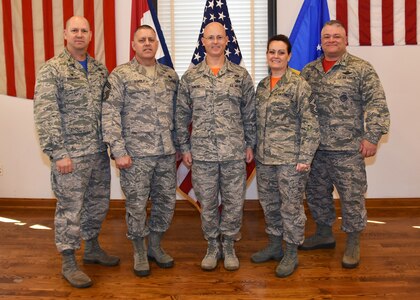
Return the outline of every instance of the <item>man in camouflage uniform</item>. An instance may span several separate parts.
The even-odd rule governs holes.
[[[384,91],[377,74],[369,63],[348,53],[346,49],[347,38],[345,29],[340,22],[334,20],[326,23],[321,31],[321,43],[325,56],[305,66],[301,74],[311,86],[318,110],[321,136],[320,145],[314,159],[307,186],[307,197],[308,205],[317,225],[316,234],[305,240],[300,249],[307,250],[335,247],[335,240],[332,233],[332,225],[336,218],[332,192],[335,185],[340,197],[342,214],[342,230],[347,233],[347,241],[342,263],[343,268],[354,268],[358,266],[360,258],[360,233],[366,227],[367,217],[364,195],[367,189],[367,183],[364,158],[374,156],[377,150],[377,145],[382,135],[388,132],[390,121]]]
[[[106,216],[109,207],[110,187],[110,166],[106,146],[102,141],[100,124],[101,102],[101,93],[108,74],[107,68],[86,53],[92,34],[87,19],[75,15],[67,21],[64,36],[68,44],[62,53],[48,61],[39,71],[36,84],[34,107],[35,121],[42,150],[48,155],[51,161],[51,176],[52,188],[57,198],[55,218],[55,240],[58,251],[61,252],[63,261],[62,273],[72,286],[80,288],[92,285],[90,278],[78,268],[73,251],[80,248],[80,238],[86,241],[83,259],[85,263],[97,263],[109,266],[118,265],[120,258],[108,255],[99,247],[98,238],[101,225]]]
[[[224,27],[220,23],[212,22],[205,27],[202,41],[206,51],[206,59],[186,72],[181,80],[177,101],[176,128],[178,139],[183,156],[183,162],[188,167],[192,167],[192,180],[195,192],[202,208],[201,218],[204,235],[208,242],[207,253],[201,263],[202,270],[213,270],[222,255],[220,248],[220,237],[222,239],[224,266],[228,270],[235,270],[239,268],[239,262],[234,249],[234,238],[239,232],[242,222],[243,207],[246,184],[246,162],[252,161],[255,142],[255,114],[254,91],[252,79],[245,69],[228,61],[225,57],[225,49],[228,42]],[[219,212],[219,207],[218,195],[220,191],[223,211]],[[192,120],[192,127],[191,138],[188,129]]]
[[[155,57],[158,47],[158,42],[154,28],[143,24],[135,32],[133,37],[132,46],[135,52],[135,56],[131,61],[116,68],[109,76],[104,92],[103,114],[102,118],[104,141],[109,145],[117,167],[121,170],[121,185],[126,197],[126,218],[128,229],[127,237],[132,241],[134,248],[134,273],[139,276],[146,276],[150,274],[148,259],[155,261],[162,268],[169,268],[173,266],[174,262],[173,258],[164,252],[160,245],[162,236],[168,229],[173,216],[176,199],[176,171],[174,137],[174,114],[178,81],[178,77],[174,70],[156,62]],[[150,218],[147,225],[146,220],[147,213],[146,209],[149,196],[152,202]],[[148,248],[146,248],[146,239],[148,235]]]
[[[319,128],[314,101],[310,99],[311,89],[307,82],[288,68],[288,62],[291,56],[291,45],[289,40],[284,34],[271,37],[267,44],[267,61],[271,71],[269,76],[265,77],[258,85],[256,94],[257,140],[256,158],[257,162],[257,183],[260,202],[263,209],[266,223],[266,231],[269,237],[269,242],[268,246],[252,255],[251,260],[256,263],[261,263],[272,259],[280,261],[276,269],[276,276],[281,277],[286,277],[292,274],[298,265],[297,249],[299,245],[303,243],[306,218],[303,203],[303,195],[310,165],[319,143]],[[286,250],[283,257],[282,243],[283,239],[286,243]]]

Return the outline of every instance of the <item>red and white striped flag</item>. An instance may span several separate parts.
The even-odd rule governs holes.
[[[93,33],[91,42],[88,50],[89,54],[105,64],[110,72],[116,65],[115,20],[115,5],[114,0],[0,0],[0,94],[24,98],[33,99],[36,73],[44,62],[62,51],[65,45],[63,34],[66,20],[75,15],[84,16],[89,22]]]
[[[330,18],[339,20],[345,25],[348,35],[348,44],[351,46],[378,46],[401,45],[418,45],[420,40],[420,0],[328,0],[330,14]]]

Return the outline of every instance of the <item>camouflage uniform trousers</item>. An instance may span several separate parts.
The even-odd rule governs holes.
[[[69,249],[80,249],[81,239],[88,240],[98,236],[103,222],[109,209],[110,189],[110,166],[108,152],[102,152],[94,154],[73,158],[74,172],[66,174],[61,174],[57,171],[55,162],[52,162],[51,169],[51,178],[52,188],[55,194],[57,201],[55,216],[55,242],[59,252]]]
[[[121,170],[121,176],[120,180],[122,189],[126,197],[126,220],[128,229],[127,238],[131,240],[148,235],[150,231],[159,232],[166,232],[169,227],[173,217],[176,200],[176,169],[175,154],[169,155],[143,157],[136,157],[132,158],[133,165],[130,168]],[[147,223],[147,202],[150,196],[152,207],[151,208],[150,217]]]
[[[308,172],[298,172],[295,165],[265,165],[257,161],[257,184],[260,203],[263,209],[266,225],[266,233],[275,236],[283,236],[283,240],[289,243],[295,244],[299,244],[303,243],[306,218],[303,202],[303,197],[306,183],[308,176]]]
[[[192,166],[192,182],[194,187],[194,191],[200,203],[202,210],[201,217],[203,234],[206,239],[214,239],[218,238],[220,234],[224,236],[233,237],[239,233],[242,223],[244,199],[246,186],[246,165],[244,160],[240,160],[220,162],[211,162],[194,160]],[[220,190],[222,210],[219,210],[219,199],[217,198]]]
[[[342,224],[341,229],[345,232],[357,232],[361,231],[365,228],[367,221],[367,215],[364,195],[367,189],[367,183],[364,159],[359,152],[331,151],[324,151],[318,150],[315,155],[311,168],[306,190],[308,206],[316,223],[330,226],[334,223],[336,216],[333,198],[333,190],[335,185],[340,198],[342,215]]]

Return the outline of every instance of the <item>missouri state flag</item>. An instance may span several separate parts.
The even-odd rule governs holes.
[[[158,62],[173,68],[173,64],[167,47],[161,27],[154,7],[151,0],[132,0],[131,21],[131,35],[131,40],[137,27],[141,25],[148,25],[152,27],[156,32],[159,43],[159,47],[155,57]],[[130,44],[130,58],[134,57],[135,53]]]

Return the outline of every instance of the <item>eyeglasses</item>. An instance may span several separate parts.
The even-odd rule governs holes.
[[[216,41],[221,42],[224,38],[225,40],[226,36],[217,35],[219,36],[211,36],[213,35],[206,37],[203,36],[203,38],[208,40],[213,41],[218,40]]]

